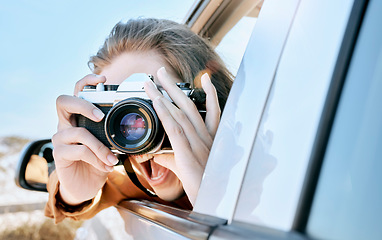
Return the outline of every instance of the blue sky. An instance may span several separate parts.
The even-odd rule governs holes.
[[[18,135],[35,139],[42,138],[49,138],[56,132],[57,120],[55,106],[55,99],[62,94],[72,94],[75,82],[90,72],[87,66],[87,62],[90,56],[98,50],[114,25],[119,21],[140,17],[154,17],[171,19],[179,22],[183,21],[184,17],[194,2],[194,0],[157,1],[153,0],[97,1],[84,1],[64,0],[59,1],[37,0],[33,1],[20,0],[16,1],[3,1],[0,5],[0,27],[1,31],[0,46],[0,73],[1,77],[0,100],[2,104],[0,116],[0,136]]]

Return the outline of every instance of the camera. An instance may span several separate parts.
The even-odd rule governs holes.
[[[85,86],[83,90],[77,96],[92,103],[105,113],[104,119],[100,122],[95,122],[81,115],[77,114],[77,122],[79,127],[84,127],[89,131],[105,145],[117,153],[134,154],[155,153],[159,150],[167,149],[171,149],[163,127],[153,107],[152,102],[145,92],[144,87],[144,82],[149,80],[153,82],[153,77],[144,73],[134,73],[119,85],[105,85],[100,83],[95,86]],[[206,112],[203,108],[205,100],[205,93],[200,89],[196,90],[191,88],[189,83],[177,83],[178,87],[190,98],[193,100],[202,116]],[[164,89],[157,87],[158,90],[168,99],[173,102]]]

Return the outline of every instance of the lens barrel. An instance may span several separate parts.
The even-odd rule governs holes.
[[[163,141],[165,133],[163,127],[154,110],[151,101],[140,98],[128,98],[119,102],[114,106],[110,110],[106,117],[104,126],[106,138],[115,149],[128,154],[141,154],[149,152],[159,146]]]

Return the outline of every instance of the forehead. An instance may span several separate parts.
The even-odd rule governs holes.
[[[168,72],[172,75],[176,76],[173,70],[166,61],[163,56],[155,51],[147,51],[141,52],[136,51],[132,52],[125,52],[116,57],[112,60],[110,65],[104,67],[100,74],[107,78],[106,84],[113,84],[117,85],[134,73],[144,73],[153,75],[155,80],[157,77],[157,70],[162,67],[165,67]]]

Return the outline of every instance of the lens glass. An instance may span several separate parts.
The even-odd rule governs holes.
[[[122,119],[120,123],[120,130],[123,136],[129,141],[134,141],[139,139],[145,134],[146,130],[146,126],[144,118],[140,115],[140,114],[132,112],[134,113],[129,113],[125,115]]]

